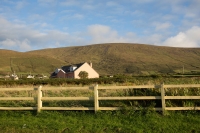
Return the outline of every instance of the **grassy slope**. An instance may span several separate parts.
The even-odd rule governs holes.
[[[138,74],[143,73],[152,74],[158,72],[181,72],[184,65],[185,71],[190,70],[200,70],[200,48],[177,48],[156,46],[140,44],[130,44],[116,43],[114,44],[101,44],[82,46],[47,49],[33,51],[22,53],[11,51],[0,50],[0,54],[5,56],[0,57],[1,64],[0,65],[0,71],[8,71],[12,69],[18,72],[50,72],[56,68],[66,64],[66,65],[83,62],[88,61],[86,62],[93,61],[93,66],[101,75],[108,74],[129,73],[133,73]]]
[[[23,53],[14,51],[6,50],[0,50],[0,56],[1,54],[0,61],[0,72],[4,74],[6,74],[14,72],[14,71],[19,74],[20,73],[28,73],[29,75],[30,71],[32,73],[48,73],[50,72],[58,66],[62,64],[64,64],[64,62],[60,61],[60,60],[45,56],[32,54],[30,53]]]
[[[31,52],[36,53],[42,55],[44,54],[56,58],[60,59],[66,62],[66,64],[70,64],[82,62],[87,61],[92,61],[95,69],[101,74],[105,74],[128,73],[139,73],[147,71],[149,74],[156,71],[165,72],[169,72],[178,71],[182,72],[182,68],[184,64],[185,70],[200,70],[200,48],[179,48],[165,47],[148,45],[138,44],[125,44],[121,43],[119,44],[101,44],[84,46],[74,47],[70,47],[51,49],[40,50]]]

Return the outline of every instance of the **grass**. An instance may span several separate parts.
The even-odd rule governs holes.
[[[100,102],[101,105],[116,106],[123,106],[128,107],[120,111],[100,111],[95,114],[94,111],[43,111],[37,114],[36,111],[0,111],[0,131],[4,133],[39,133],[37,132],[46,133],[46,132],[53,133],[123,133],[141,133],[145,132],[149,133],[156,132],[162,132],[169,133],[173,132],[182,133],[195,133],[200,132],[200,112],[196,111],[167,111],[165,116],[161,115],[161,112],[156,112],[149,110],[155,105],[155,101],[150,102],[146,102],[141,101],[141,103],[134,101],[131,103],[130,101],[120,102],[105,101],[104,103]],[[159,83],[163,80],[165,80],[166,84],[195,84],[200,83],[199,78],[165,78],[167,79],[154,78],[151,80],[143,78],[134,79],[135,84],[152,84]],[[137,95],[157,95],[157,91],[151,89],[151,91],[134,91],[130,89],[125,91],[113,90],[115,91],[107,90],[103,90],[99,91],[99,96],[113,96],[118,95],[122,96]],[[57,90],[55,91],[45,91],[42,93],[46,96],[77,96],[81,95],[86,96],[91,96],[94,94],[90,91],[79,91],[75,90],[71,91]],[[93,101],[89,102],[79,102],[73,101],[69,102],[65,101],[59,101],[55,102],[43,102],[43,106],[60,106],[64,107],[71,106],[80,106],[84,105],[90,107],[93,103]],[[189,90],[176,88],[171,91],[167,89],[167,95],[200,95],[200,88],[192,88]],[[25,106],[35,106],[37,101],[1,101],[0,106],[18,106],[16,107]],[[189,106],[200,105],[200,101],[181,100],[177,101],[170,101],[166,101],[167,106],[172,106],[176,107],[178,105]],[[0,94],[0,96],[33,96],[37,94],[33,91],[29,93],[26,91],[14,92],[16,91],[10,92],[7,91]],[[145,107],[147,105],[150,109],[144,109],[140,111],[129,110],[133,107],[137,106],[141,107]]]
[[[200,56],[200,48],[177,48],[156,46],[140,44],[134,44],[116,43],[113,44],[102,44],[82,46],[60,48],[37,50],[23,53],[5,50],[0,50],[1,57],[0,58],[1,63],[0,66],[0,72],[9,72],[14,71],[18,74],[19,73],[45,73],[51,73],[54,69],[63,65],[67,65],[79,63],[92,61],[94,69],[101,75],[113,75],[121,73],[140,75],[140,74],[147,75],[161,73],[176,73],[174,72],[182,73],[183,65],[185,72],[195,71],[198,72],[200,68],[200,64],[199,60]]]
[[[163,81],[165,81],[165,84],[200,84],[199,78],[161,78],[163,77],[155,78],[149,78],[151,77],[142,78],[138,77],[138,78],[129,79],[128,77],[124,83],[118,83],[112,82],[111,86],[114,85],[143,85],[141,84],[150,85],[155,84],[159,85]],[[62,86],[66,87],[69,86],[77,86],[81,87],[80,80],[74,80],[71,84],[66,83],[66,80],[63,80],[60,85],[56,86],[51,86],[47,85],[43,86],[43,88],[48,88],[50,87],[56,89],[51,91],[49,90],[43,90],[43,97],[93,97],[94,95],[93,90],[56,90],[57,87]],[[129,89],[121,90],[99,90],[99,97],[122,96],[160,96],[160,89],[133,89]],[[144,100],[126,101],[120,100],[112,101],[114,100],[107,101],[101,100],[99,104],[102,107],[121,107],[125,106],[144,107],[161,107],[161,100]],[[85,107],[93,107],[93,101],[44,101],[42,106],[63,107],[74,107],[72,106],[80,107],[84,106]],[[169,89],[165,89],[166,96],[200,96],[200,88],[177,88]],[[167,107],[189,107],[187,106],[193,107],[200,106],[200,100],[173,100],[169,99],[171,100],[166,100]],[[1,97],[37,97],[37,91],[14,91],[13,92],[5,91],[0,94]],[[0,106],[18,107],[22,106],[27,107],[33,106],[37,106],[37,101],[0,101]],[[30,88],[34,87],[38,87],[40,85],[34,86],[29,86],[21,84],[17,85],[13,84],[12,88],[16,88],[21,86]],[[99,86],[108,86],[108,84],[99,84]],[[61,80],[54,80],[56,83]],[[75,83],[79,83],[78,85],[74,85]],[[35,80],[29,80],[32,81],[37,81]],[[14,83],[18,81],[13,81]],[[10,87],[9,85],[5,87]],[[1,86],[4,87],[6,86]]]
[[[43,56],[35,54],[26,53],[14,52],[2,50],[0,50],[0,54],[2,55],[0,58],[1,63],[0,66],[0,74],[6,75],[7,74],[12,74],[15,70],[15,73],[19,76],[22,74],[44,74],[48,73],[48,76],[56,67],[64,64],[64,61],[59,60],[52,57],[48,57],[44,55]],[[8,53],[10,54],[5,54]]]
[[[44,133],[48,132],[55,133],[107,133],[120,133],[145,132],[149,133],[156,132],[164,132],[168,133],[175,132],[185,133],[192,132],[200,132],[200,128],[199,125],[200,121],[200,117],[199,112],[190,111],[188,112],[172,112],[164,117],[158,113],[151,111],[146,110],[142,111],[132,111],[124,110],[122,111],[105,111],[99,112],[95,114],[93,112],[75,111],[43,111],[39,114],[35,114],[35,112],[31,111],[21,111],[17,112],[11,111],[0,111],[0,128],[1,132],[8,133],[14,133],[18,132],[23,133],[28,133],[26,132],[34,133],[39,132]]]

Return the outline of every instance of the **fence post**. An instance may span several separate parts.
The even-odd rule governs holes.
[[[37,110],[38,114],[41,110],[42,104],[42,99],[41,101],[42,95],[42,91],[41,90],[42,86],[39,86],[38,89],[38,94],[37,105],[38,103]]]
[[[95,113],[98,111],[99,107],[98,94],[98,85],[97,83],[94,87],[94,107]]]
[[[161,88],[161,96],[162,106],[162,110],[164,116],[165,113],[165,106],[166,108],[165,100],[165,96],[164,83],[162,83],[161,86],[160,90]]]

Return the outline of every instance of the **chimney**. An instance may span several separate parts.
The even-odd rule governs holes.
[[[90,60],[89,64],[92,68],[92,62]]]

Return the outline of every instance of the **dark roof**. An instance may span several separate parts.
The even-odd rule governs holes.
[[[61,67],[61,69],[67,73],[68,72],[70,72],[70,67],[72,66],[76,66],[77,67],[74,71],[84,64],[85,63],[78,63],[80,64],[75,64]]]
[[[52,78],[57,76],[58,75],[54,72],[53,72],[50,77]]]

